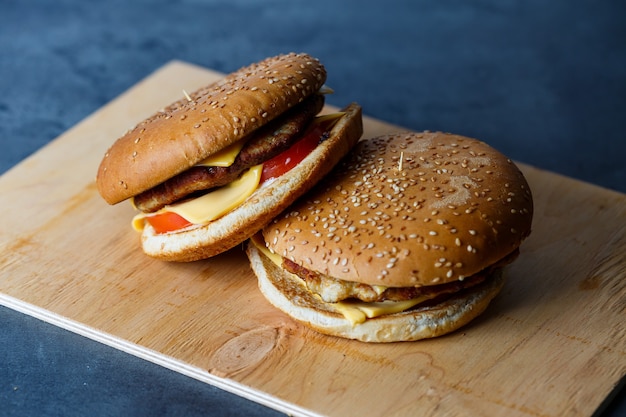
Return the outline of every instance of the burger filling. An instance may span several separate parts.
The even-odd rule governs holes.
[[[260,184],[287,172],[299,163],[316,147],[328,137],[328,133],[343,113],[339,113],[316,117],[324,102],[323,96],[318,94],[310,98],[274,122],[188,170],[133,198],[133,205],[141,211],[133,220],[133,227],[140,232],[146,222],[150,223],[157,233],[164,233],[199,224],[204,224],[220,217],[240,204],[256,190]]]
[[[274,157],[287,149],[295,142],[321,109],[324,102],[324,97],[318,94],[313,96],[298,106],[294,108],[282,117],[227,148],[218,155],[210,158],[158,185],[133,197],[133,203],[138,210],[148,213],[155,212],[196,192],[201,192],[225,185],[239,178],[245,171]],[[235,158],[229,158],[232,154]]]
[[[350,299],[354,299],[366,302],[403,301],[425,297],[429,299],[443,295],[457,293],[465,289],[470,288],[483,282],[491,276],[494,270],[512,262],[517,256],[520,251],[516,250],[497,263],[465,279],[436,285],[413,287],[392,287],[376,286],[355,282],[342,280],[307,269],[286,258],[282,258],[282,268],[302,279],[310,291],[320,296],[325,302],[332,303]]]
[[[409,310],[418,305],[422,306],[428,303],[437,303],[453,295],[472,288],[485,282],[504,266],[512,262],[520,254],[517,249],[495,264],[463,280],[430,286],[412,287],[395,287],[375,286],[361,283],[342,280],[307,269],[288,259],[271,252],[266,246],[262,236],[258,233],[250,241],[269,259],[297,280],[299,278],[308,291],[321,300],[330,305],[354,325],[361,323],[368,319],[401,312]]]
[[[429,298],[444,294],[455,293],[483,282],[491,271],[485,270],[463,280],[432,286],[410,287],[392,287],[376,286],[355,282],[342,280],[307,269],[283,257],[283,265],[284,269],[301,278],[311,292],[318,294],[325,302],[334,303],[348,299],[356,299],[367,302],[394,301],[403,301],[425,296]]]

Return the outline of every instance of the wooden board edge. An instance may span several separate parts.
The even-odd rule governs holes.
[[[231,379],[218,377],[201,368],[193,366],[164,354],[90,327],[81,323],[0,292],[0,305],[60,328],[149,362],[215,387],[230,393],[291,416],[306,417],[322,417],[319,414],[258,390],[237,382]]]

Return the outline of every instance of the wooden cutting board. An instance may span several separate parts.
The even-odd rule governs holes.
[[[169,264],[143,256],[129,222],[134,212],[128,203],[110,207],[98,196],[93,179],[104,150],[125,130],[183,94],[220,77],[219,73],[173,61],[0,177],[0,303],[292,415],[445,416],[477,415],[536,416],[589,416],[600,407],[626,373],[626,196],[524,165],[523,169],[534,193],[536,209],[532,236],[522,245],[520,258],[509,268],[507,285],[485,314],[460,331],[441,338],[417,342],[375,345],[323,336],[303,328],[273,308],[261,297],[241,247],[209,260],[186,264]],[[399,129],[369,118],[365,120],[365,138]]]

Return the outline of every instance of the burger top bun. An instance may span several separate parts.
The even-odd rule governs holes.
[[[276,253],[309,269],[343,280],[393,287],[434,285],[463,279],[493,264],[516,250],[524,238],[530,234],[533,206],[531,192],[523,175],[511,160],[481,141],[451,134],[426,132],[390,135],[359,142],[348,158],[338,165],[326,180],[266,227],[263,232],[268,247]]]
[[[98,170],[96,182],[100,194],[110,204],[117,203],[155,186],[242,138],[318,91],[326,81],[326,71],[318,60],[308,55],[292,53],[271,58],[238,70],[220,81],[192,93],[140,123],[115,142],[105,155]]]

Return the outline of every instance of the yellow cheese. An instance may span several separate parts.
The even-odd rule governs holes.
[[[368,318],[373,318],[401,312],[409,309],[416,305],[429,299],[430,297],[424,296],[402,301],[365,302],[357,300],[348,300],[331,304],[347,319],[354,325],[362,323]]]
[[[384,315],[398,313],[406,310],[422,302],[427,301],[431,297],[424,296],[402,301],[393,301],[371,302],[367,303],[361,302],[356,303],[356,308],[364,312],[367,317],[370,318],[376,317]]]
[[[366,302],[357,300],[346,300],[335,303],[329,303],[341,314],[354,325],[365,322],[367,318],[373,318],[385,315],[397,313],[407,310],[418,304],[432,298],[427,296],[423,296],[403,301]],[[266,256],[273,262],[280,267],[282,267],[282,257],[268,249],[261,238],[254,236],[251,240],[254,245]],[[375,286],[380,289],[387,288],[382,286]],[[313,295],[321,299],[317,294]]]
[[[350,306],[345,302],[340,302],[332,304],[338,312],[344,316],[348,321],[350,321],[353,326],[365,322],[367,318],[366,314],[358,308]]]
[[[166,212],[174,212],[194,224],[203,224],[214,220],[222,216],[239,205],[256,190],[260,181],[262,169],[262,164],[253,167],[248,170],[238,179],[228,184],[213,191],[196,198],[180,203],[167,206],[153,214],[160,214]],[[139,213],[133,218],[132,223],[134,229],[138,231],[143,230],[145,218],[151,214]]]
[[[320,94],[334,94],[334,90],[330,87],[325,84],[324,83],[318,92]]]
[[[373,290],[380,296],[388,287],[379,285],[372,285]]]
[[[207,166],[211,166],[226,167],[231,166],[244,145],[246,140],[240,140],[210,156],[195,165]]]
[[[282,268],[282,257],[274,252],[267,248],[264,241],[262,237],[257,234],[252,237],[251,241],[256,247],[260,251],[273,262],[273,263]]]
[[[335,112],[333,113],[326,114],[324,115],[316,116],[313,122],[313,124],[319,124],[317,125],[327,122],[332,122],[332,124],[328,127],[332,127],[345,113],[346,112]]]

